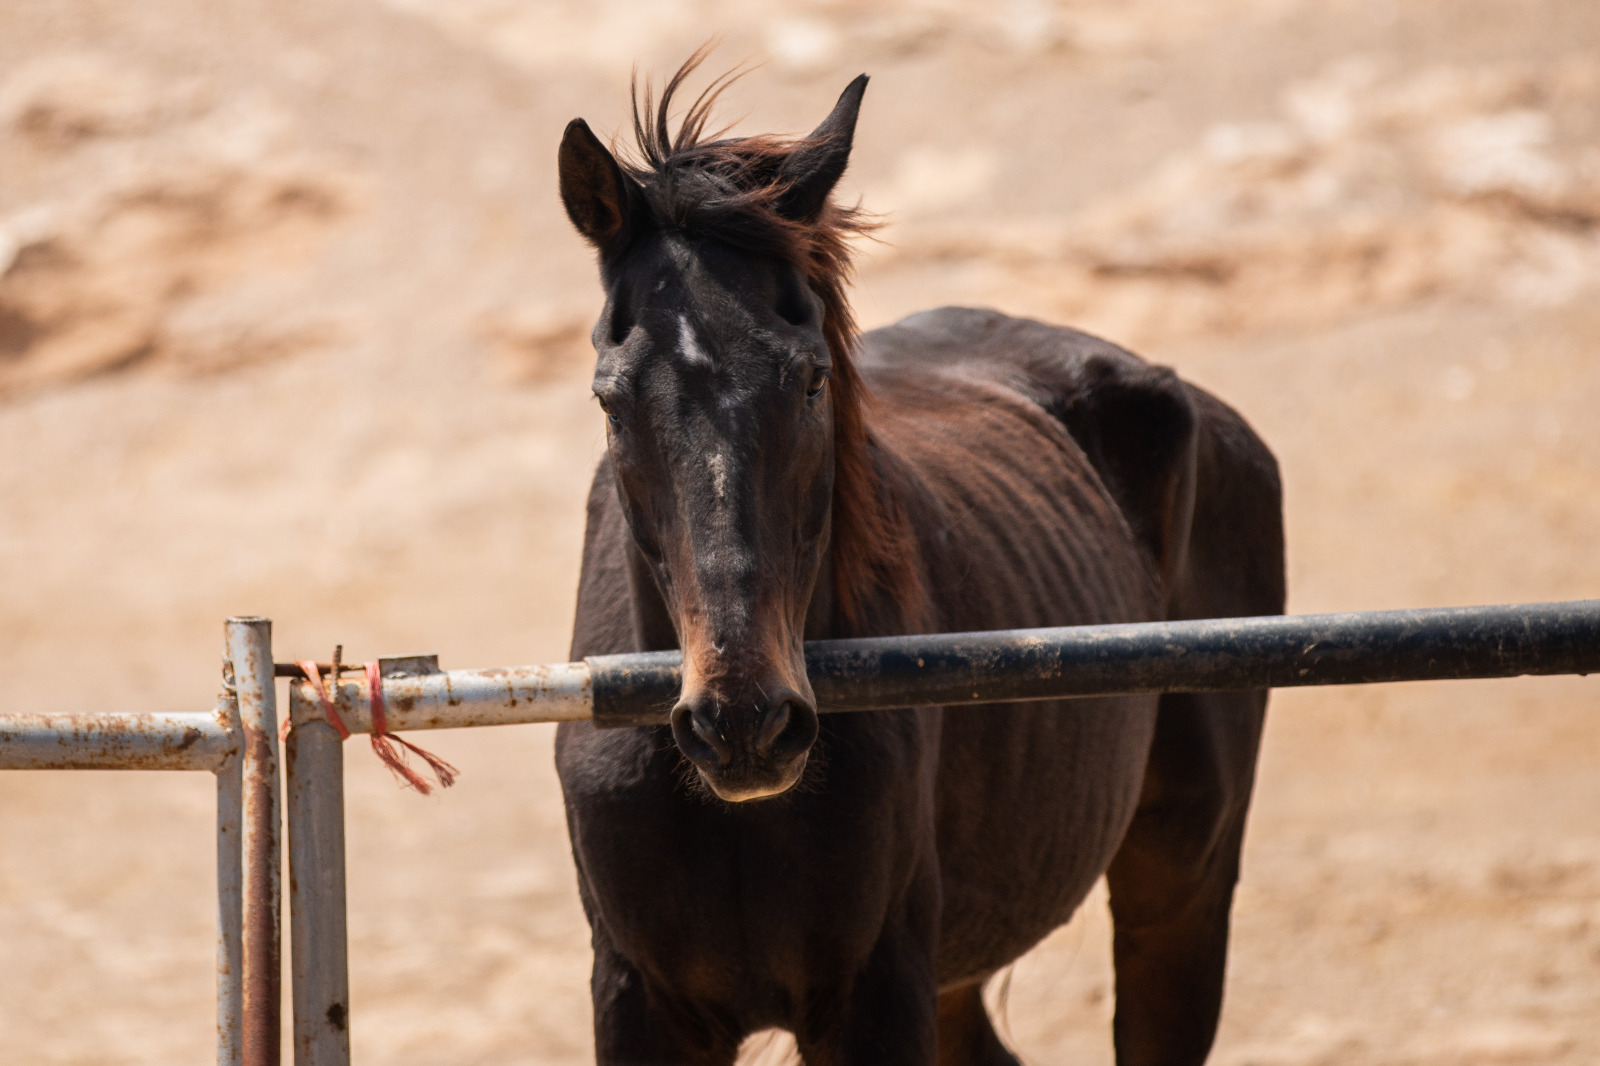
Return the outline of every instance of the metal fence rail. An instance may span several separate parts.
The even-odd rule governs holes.
[[[237,617],[226,624],[229,657],[224,668],[224,692],[213,713],[137,713],[0,714],[0,770],[83,769],[180,770],[213,772],[217,782],[217,1062],[223,1066],[275,1066],[279,1061],[278,957],[278,833],[275,705],[269,621]]]
[[[810,642],[805,649],[808,674],[821,712],[1037,700],[1143,692],[1197,691],[1600,672],[1600,600],[1557,603],[1181,621]],[[681,687],[681,654],[674,651],[593,657],[576,663],[444,672],[432,655],[380,660],[390,727],[396,731],[591,719],[605,727],[664,723]],[[352,676],[329,688],[340,714],[354,733],[372,729],[365,680]],[[292,714],[318,716],[315,699],[295,685]],[[299,678],[299,666],[278,669]]]
[[[1171,622],[814,642],[806,645],[807,670],[822,712],[1021,701],[1118,694],[1600,672],[1600,600],[1562,603]],[[349,1055],[341,742],[306,680],[291,684],[288,754],[295,1066],[347,1066]],[[389,728],[396,731],[592,719],[598,726],[660,725],[675,702],[681,682],[679,652],[592,657],[580,663],[445,672],[432,655],[379,660]],[[338,714],[352,733],[372,731],[366,678],[341,678],[327,687]],[[279,664],[281,676],[304,677],[301,667]]]
[[[231,704],[224,700],[213,713],[140,713],[122,712],[0,715],[0,769],[119,769],[220,771],[238,749],[238,730]]]
[[[212,771],[218,781],[218,1061],[225,1066],[275,1066],[279,1062],[280,914],[278,757],[274,676],[293,678],[286,754],[295,1063],[299,1066],[345,1066],[350,1062],[342,744],[299,665],[272,664],[270,621],[253,617],[228,620],[224,696],[210,714],[0,714],[0,769],[155,769]],[[813,642],[805,646],[808,673],[822,712],[1023,701],[1119,694],[1600,672],[1600,600],[1563,603],[1170,622]],[[593,657],[579,663],[444,672],[432,655],[378,661],[389,728],[394,731],[582,720],[609,727],[664,723],[682,684],[678,652]],[[352,733],[372,732],[371,698],[365,675],[341,676],[326,686],[341,720]]]

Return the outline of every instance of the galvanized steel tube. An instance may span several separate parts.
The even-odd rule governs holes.
[[[261,618],[232,618],[226,624],[228,654],[232,665],[243,734],[242,758],[243,1012],[244,1026],[243,1066],[280,1066],[280,900],[281,896],[277,730],[274,667],[271,651],[271,622]]]
[[[589,664],[580,662],[491,669],[424,672],[412,664],[431,662],[433,657],[415,657],[403,660],[380,660],[388,728],[395,732],[432,729],[587,720],[591,713],[591,685]],[[331,699],[349,731],[357,733],[372,732],[371,717],[366,682],[352,677],[328,686]],[[322,713],[306,682],[294,682],[295,723],[322,718]]]
[[[86,712],[54,714],[0,714],[0,769],[53,769],[218,770],[239,744],[221,713],[162,713]]]
[[[243,759],[235,754],[216,772],[217,792],[216,855],[217,867],[217,1061],[220,1066],[243,1066],[243,1025],[242,854],[241,847]],[[236,705],[231,698],[224,701],[227,712],[237,728],[238,714]]]
[[[298,694],[291,693],[291,714],[298,720],[287,741],[288,821],[290,865],[290,910],[293,1011],[293,1060],[296,1066],[347,1066],[350,1060],[342,740],[331,725],[297,714]]]
[[[841,712],[925,705],[952,706],[1147,692],[1205,691],[1600,672],[1600,600],[1559,603],[1200,620],[907,636],[812,642],[805,646],[807,670],[821,712]],[[681,687],[681,654],[667,651],[591,657],[585,662],[471,671],[403,671],[383,674],[390,728],[396,731],[589,719],[604,727],[665,723]],[[371,732],[366,682],[351,678],[331,687],[339,714],[353,732]],[[306,715],[322,715],[308,695]]]

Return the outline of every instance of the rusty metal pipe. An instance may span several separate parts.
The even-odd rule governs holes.
[[[280,902],[281,896],[277,720],[270,620],[246,617],[229,619],[226,625],[228,655],[232,665],[242,728],[242,902],[243,958],[242,964],[243,1066],[280,1066]]]
[[[222,712],[205,713],[128,713],[114,712],[0,715],[0,769],[53,769],[218,770],[239,745]]]
[[[389,729],[396,731],[587,720],[592,714],[590,667],[582,662],[478,670],[440,671],[434,656],[379,659]],[[366,681],[358,675],[328,687],[338,712],[350,731],[364,734],[372,729]],[[296,726],[323,716],[307,681],[292,682],[291,708]]]
[[[286,752],[287,770],[293,1020],[293,1053],[295,1066],[347,1066],[350,1062],[342,740],[327,722],[312,720],[299,723],[289,735]],[[291,692],[291,716],[304,719],[297,705],[297,694]]]
[[[241,844],[243,759],[235,754],[217,772],[217,962],[217,1061],[220,1066],[242,1066],[243,1044],[243,1021],[242,858]],[[239,718],[236,700],[230,694],[223,702],[223,709],[237,734]]]
[[[1600,600],[1557,603],[1182,621],[808,642],[804,653],[821,712],[1026,701],[1140,692],[1198,691],[1600,672]],[[442,673],[431,655],[381,660],[390,728],[396,731],[592,719],[600,726],[661,725],[680,694],[682,657],[675,651],[590,657],[585,662]],[[371,732],[365,679],[349,679],[332,686],[338,711],[352,732]],[[320,717],[307,682],[300,681],[305,716]]]
[[[270,976],[273,1001],[257,1029],[270,1026],[270,1045],[264,1034],[257,1034],[258,1051],[250,1061],[266,1066],[277,1064],[277,945],[277,835],[275,737],[270,627],[259,620],[238,620],[227,627],[231,654],[243,663],[255,739],[266,738],[264,768],[260,742],[254,758],[247,758],[247,744],[231,662],[225,664],[224,693],[211,713],[125,713],[0,714],[0,769],[104,769],[210,771],[216,778],[216,877],[217,881],[216,1042],[218,1066],[244,1066],[246,1038],[244,902],[245,772],[248,761],[258,792],[251,814],[256,820],[251,849],[257,866],[255,915],[269,935],[257,938],[254,955],[263,954],[262,942],[269,942],[269,963],[256,965],[258,982]]]

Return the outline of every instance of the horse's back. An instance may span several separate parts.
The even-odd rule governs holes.
[[[988,362],[1009,359],[1025,362],[1043,355],[1053,359],[1075,352],[1085,357],[1101,350],[1121,351],[1115,345],[1081,331],[1006,314],[991,309],[948,306],[915,313],[893,324],[863,333],[860,338],[861,362],[864,367],[915,365],[923,367],[947,367],[978,361]]]
[[[915,313],[891,325],[866,332],[860,337],[860,363],[866,371],[911,370],[922,372],[958,372],[1000,381],[1020,390],[1049,411],[1057,409],[1060,390],[1077,391],[1106,375],[1092,368],[1098,363],[1115,365],[1125,372],[1139,368],[1160,374],[1160,369],[1106,340],[1078,330],[980,308],[946,307]]]

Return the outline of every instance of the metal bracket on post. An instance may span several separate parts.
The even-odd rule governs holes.
[[[241,753],[242,937],[241,1009],[243,1024],[242,1066],[280,1066],[280,903],[281,895],[277,717],[270,620],[246,617],[229,619],[226,626],[228,656],[231,663],[243,737]]]

